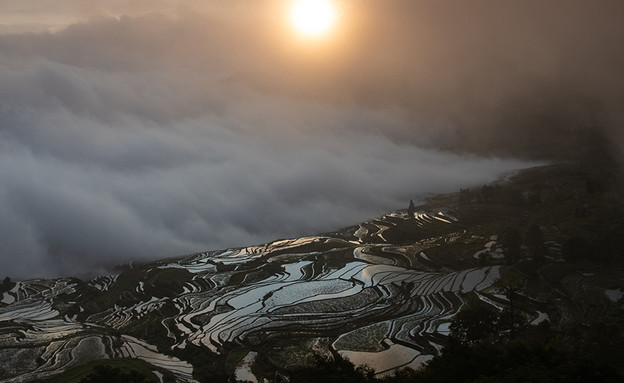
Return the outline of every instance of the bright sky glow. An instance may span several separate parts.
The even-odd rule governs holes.
[[[334,24],[337,17],[337,12],[334,3],[330,0],[295,0],[292,5],[290,15],[291,21],[296,29],[303,35],[309,37],[318,37],[328,32]]]

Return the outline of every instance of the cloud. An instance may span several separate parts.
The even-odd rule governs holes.
[[[129,260],[150,260],[205,250],[256,244],[279,238],[333,230],[404,206],[409,199],[418,199],[430,192],[447,192],[491,181],[504,172],[530,164],[524,161],[492,157],[492,153],[510,153],[532,159],[567,155],[586,143],[584,132],[597,132],[615,137],[621,119],[621,58],[621,2],[604,2],[590,9],[581,2],[566,2],[566,9],[529,1],[513,7],[497,2],[417,2],[400,0],[345,2],[344,25],[336,41],[312,47],[299,46],[281,30],[274,13],[251,12],[270,2],[232,2],[232,6],[209,7],[201,13],[157,7],[162,14],[139,15],[150,8],[117,1],[99,15],[114,14],[62,28],[56,32],[0,34],[0,244],[0,270],[14,277],[52,276],[103,271],[105,267]],[[65,16],[73,8],[64,2],[55,9]],[[88,10],[70,20],[87,20]]]
[[[52,34],[0,36],[0,179],[0,241],[3,245],[0,268],[5,274],[17,277],[52,276],[102,271],[104,267],[128,260],[150,260],[205,250],[261,243],[277,238],[333,230],[404,206],[407,200],[432,192],[454,191],[457,187],[485,183],[505,171],[525,165],[519,161],[460,156],[437,151],[439,141],[454,137],[452,128],[432,128],[424,121],[419,123],[421,135],[405,142],[391,133],[417,124],[410,112],[400,107],[372,108],[348,101],[338,103],[259,90],[231,80],[231,73],[220,74],[218,69],[186,63],[191,51],[169,59],[157,60],[163,47],[144,46],[144,35],[171,35],[180,25],[172,19],[157,26],[147,21],[161,20],[159,15],[147,18],[97,21]]]

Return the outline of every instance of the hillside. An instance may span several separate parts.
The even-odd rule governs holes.
[[[87,281],[71,278],[50,280],[4,281],[0,288],[0,382],[30,382],[83,368],[82,377],[95,370],[84,363],[102,360],[140,359],[150,364],[128,369],[153,381],[225,381],[230,377],[251,381],[278,381],[318,362],[318,358],[346,358],[356,365],[367,364],[379,378],[389,376],[404,367],[419,369],[449,346],[449,334],[458,335],[458,318],[471,308],[487,307],[502,316],[510,312],[509,326],[501,323],[494,337],[511,341],[529,329],[546,326],[560,337],[560,343],[575,348],[574,335],[585,334],[597,323],[610,322],[613,339],[622,339],[622,297],[624,293],[624,220],[621,197],[622,180],[610,162],[553,164],[522,171],[494,184],[446,195],[436,195],[411,210],[400,210],[342,230],[309,237],[279,240],[259,246],[208,252],[129,267],[119,273]]]

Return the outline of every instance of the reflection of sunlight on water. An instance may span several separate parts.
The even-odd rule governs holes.
[[[337,279],[341,279],[346,280],[353,278],[359,280],[358,275],[360,275],[361,269],[367,266],[365,263],[358,261],[354,262],[350,262],[343,267],[339,269],[334,270],[330,270],[327,274],[321,275],[323,280]]]
[[[302,261],[294,263],[283,264],[284,271],[287,275],[287,278],[283,281],[297,281],[302,279],[306,275],[303,268],[314,263],[311,261]]]
[[[389,349],[379,352],[362,352],[339,350],[340,355],[348,359],[357,366],[365,364],[374,369],[377,373],[381,373],[401,367],[409,367],[415,369],[419,368],[426,362],[434,357],[430,355],[422,355],[417,351],[408,347],[397,344],[392,344]],[[387,339],[386,342],[391,342]]]
[[[352,277],[363,282],[365,286],[372,286],[378,284],[383,278],[388,273],[404,273],[409,271],[400,267],[389,265],[367,265],[360,270],[357,274]],[[406,278],[411,275],[408,274],[404,277]]]
[[[270,298],[266,300],[265,304],[271,308],[281,306],[288,305],[300,302],[317,300],[322,299],[330,299],[353,294],[353,291],[359,291],[361,288],[353,290],[353,283],[349,281],[335,279],[331,280],[309,281],[289,284],[276,289]]]
[[[228,305],[236,309],[241,309],[249,306],[254,303],[260,302],[265,295],[281,287],[281,285],[277,284],[269,284],[269,285],[250,288],[245,289],[243,293],[234,296],[227,301]]]
[[[364,282],[367,286],[372,284],[372,278],[374,274],[370,267],[364,267],[360,272],[360,280]]]
[[[377,255],[374,255],[367,252],[370,248],[365,247],[361,246],[363,247],[358,247],[353,251],[353,255],[355,259],[362,260],[372,264],[379,264],[394,265],[394,261],[392,259]]]
[[[235,371],[235,376],[238,381],[246,381],[254,383],[257,383],[258,381],[256,377],[253,373],[250,366],[254,363],[258,353],[251,350],[238,364]]]

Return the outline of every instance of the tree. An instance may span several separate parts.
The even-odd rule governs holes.
[[[494,187],[493,187],[485,185],[480,189],[480,192],[477,198],[477,201],[483,203],[489,203],[493,201],[493,196],[494,198],[495,191]]]
[[[301,383],[371,383],[376,382],[374,375],[374,370],[364,366],[356,367],[348,360],[341,357],[338,353],[332,358],[325,357],[320,355],[315,355],[314,367],[306,367],[293,371],[290,381]]]
[[[528,248],[530,254],[537,263],[541,261],[545,258],[547,248],[544,242],[544,236],[541,230],[538,225],[534,224],[529,227],[529,228],[525,236],[526,244]]]
[[[501,330],[506,330],[509,334],[510,339],[514,339],[519,331],[526,325],[525,320],[520,314],[516,312],[516,299],[519,295],[520,292],[525,292],[524,288],[513,284],[508,284],[503,289],[503,293],[509,302],[509,310],[505,310],[500,317],[499,326]]]
[[[507,228],[500,236],[501,240],[501,244],[505,253],[505,255],[511,262],[515,262],[520,258],[521,254],[521,246],[522,240],[520,234],[518,230],[514,228]]]
[[[460,187],[460,190],[458,198],[458,202],[459,206],[467,204],[471,202],[473,198],[470,189],[461,189]]]
[[[580,260],[584,258],[587,258],[587,254],[589,250],[589,246],[587,241],[583,238],[579,236],[573,236],[566,241],[563,245],[562,249],[562,253],[565,259],[569,261],[573,261]]]
[[[414,218],[415,212],[416,212],[414,202],[413,204],[413,200],[410,200],[409,206],[407,212],[409,218]]]
[[[490,305],[476,305],[478,306],[469,307],[462,310],[454,317],[450,326],[451,336],[463,344],[472,345],[484,342],[488,343],[493,341],[497,338],[499,317],[497,312]]]
[[[529,192],[528,197],[528,201],[529,205],[535,205],[541,203],[542,199],[542,188],[541,184],[537,183],[532,186]]]
[[[136,383],[147,383],[154,382],[155,377],[150,379],[136,370],[132,370],[128,372],[125,372],[118,368],[104,365],[102,365],[93,367],[93,372],[86,377],[80,380],[80,383],[108,383],[113,382]]]
[[[14,285],[11,281],[11,279],[7,276],[0,285],[0,291],[6,291],[10,290],[13,285]]]
[[[602,191],[602,186],[599,181],[590,179],[587,179],[585,185],[587,194],[590,195],[597,193]]]

